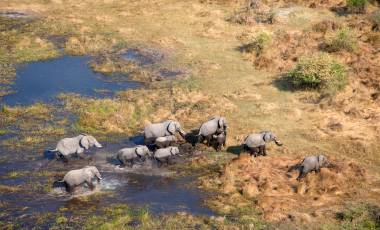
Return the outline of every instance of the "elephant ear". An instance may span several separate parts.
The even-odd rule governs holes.
[[[272,137],[270,136],[272,136],[270,132],[264,131],[263,134],[263,140],[266,142],[270,141]]]
[[[90,145],[90,142],[88,136],[85,136],[81,138],[80,142],[81,146],[85,148],[85,149],[89,149]]]
[[[224,124],[224,118],[222,117],[220,117],[218,121],[218,126],[219,128],[223,128]]]
[[[323,155],[319,155],[317,159],[318,159],[318,163],[320,167],[321,166],[324,164],[325,158]]]
[[[144,156],[144,153],[141,147],[142,146],[137,146],[139,147],[136,147],[135,151],[137,155],[142,156]]]
[[[167,131],[172,135],[174,135],[176,130],[176,126],[175,121],[174,123],[173,121],[169,123],[167,127]]]

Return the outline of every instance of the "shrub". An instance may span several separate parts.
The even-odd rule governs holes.
[[[260,55],[266,47],[270,44],[271,38],[268,34],[264,33],[260,33],[259,35],[255,37],[254,41],[250,43],[243,46],[242,49],[246,52],[252,53],[254,52],[257,54],[255,55]]]
[[[344,67],[331,57],[327,54],[323,53],[318,53],[313,55],[301,58],[294,69],[289,72],[288,76],[294,86],[298,88],[302,88],[317,89],[322,91],[325,93],[333,93],[344,88],[347,83],[346,72]]]
[[[336,34],[335,34],[330,38],[326,41],[326,50],[329,52],[334,52],[342,50],[345,50],[350,52],[354,51],[357,45],[357,43],[351,31],[348,27],[344,27],[344,28],[339,29]]]
[[[380,10],[378,10],[374,12],[369,16],[369,19],[372,23],[373,24],[372,29],[374,31],[379,31],[380,27]]]
[[[366,0],[346,0],[346,3],[348,11],[352,13],[363,13],[365,12],[368,1]]]

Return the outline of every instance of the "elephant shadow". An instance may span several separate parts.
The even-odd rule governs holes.
[[[241,145],[236,145],[234,146],[230,146],[225,150],[228,152],[236,155],[240,155],[243,151],[243,149]]]
[[[43,158],[49,160],[54,160],[56,157],[56,153],[48,150],[45,150],[43,153]]]
[[[194,147],[198,141],[198,137],[199,129],[194,129],[189,132],[187,133],[186,134],[184,138],[187,143],[189,143]]]
[[[110,156],[108,157],[106,157],[106,161],[108,164],[115,165],[120,165],[121,164],[119,160],[112,156],[113,157]]]
[[[144,136],[142,135],[135,135],[137,136],[133,136],[129,138],[129,142],[130,141],[136,145],[142,145],[146,144],[144,142]]]

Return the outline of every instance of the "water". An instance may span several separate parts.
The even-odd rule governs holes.
[[[111,77],[98,73],[93,72],[88,65],[89,57],[79,56],[64,56],[52,60],[35,62],[27,64],[18,68],[16,81],[12,86],[12,90],[16,91],[16,93],[2,97],[3,102],[9,105],[26,105],[38,102],[50,102],[54,101],[55,96],[61,93],[76,93],[87,96],[95,96],[97,97],[112,96],[114,92],[138,87],[140,85],[135,82],[115,80]]]

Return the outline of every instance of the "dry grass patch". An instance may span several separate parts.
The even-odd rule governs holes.
[[[374,175],[369,175],[367,171],[354,162],[346,161],[340,161],[334,158],[330,159],[336,165],[332,168],[325,168],[318,174],[311,173],[301,182],[296,181],[297,172],[288,172],[289,169],[301,160],[290,157],[266,157],[252,158],[247,155],[242,155],[234,160],[232,160],[221,172],[220,177],[205,179],[203,184],[211,187],[218,188],[221,193],[225,194],[208,201],[212,206],[223,213],[232,214],[237,207],[243,207],[252,203],[257,204],[257,208],[263,212],[263,217],[267,220],[272,222],[285,221],[291,219],[300,222],[310,222],[313,218],[317,218],[325,216],[336,207],[358,198],[362,200],[372,201],[378,194],[379,188],[378,189],[379,182]],[[370,191],[364,188],[368,187],[372,187]],[[350,178],[357,178],[354,181]]]

